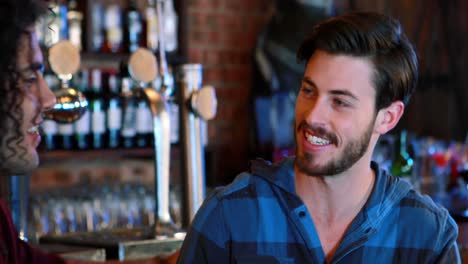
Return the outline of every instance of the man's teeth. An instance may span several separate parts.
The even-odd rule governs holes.
[[[38,133],[39,131],[39,127],[38,126],[34,126],[30,128],[26,131],[29,133]]]
[[[306,134],[307,141],[313,144],[318,145],[325,145],[330,144],[330,141],[325,139],[321,138],[308,134]]]

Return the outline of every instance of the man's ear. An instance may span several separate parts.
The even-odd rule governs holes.
[[[374,131],[379,134],[385,134],[396,126],[404,112],[405,107],[402,101],[396,101],[392,103],[392,104],[385,108],[380,109],[377,115],[375,124]]]

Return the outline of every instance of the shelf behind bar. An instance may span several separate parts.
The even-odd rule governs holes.
[[[102,149],[80,150],[41,150],[39,153],[40,159],[42,164],[70,160],[91,161],[99,159],[111,160],[115,160],[117,162],[121,159],[127,158],[142,159],[152,159],[154,156],[154,148],[133,148],[129,149],[123,148],[117,148],[115,149]],[[179,154],[179,145],[171,145],[171,157],[177,157]]]
[[[122,60],[125,61],[131,56],[127,53],[110,53],[88,52],[82,52],[81,55],[81,61],[82,67],[89,68],[98,68],[115,69],[119,69],[119,64]],[[187,59],[175,52],[173,53],[167,53],[166,55],[167,61],[169,65],[179,65],[187,62]]]

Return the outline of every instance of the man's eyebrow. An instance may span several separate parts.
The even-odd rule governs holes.
[[[314,84],[313,80],[308,77],[304,77],[303,79],[303,83],[304,82],[312,86],[317,87],[315,83]]]
[[[330,93],[334,95],[341,95],[345,96],[350,97],[355,100],[358,101],[360,100],[353,94],[347,90],[332,90],[328,93]]]
[[[357,101],[359,101],[359,99],[353,94],[350,91],[342,89],[337,89],[329,91],[330,94],[337,95],[347,96]],[[314,87],[318,87],[317,86],[314,81],[310,78],[308,77],[304,77],[302,81]]]

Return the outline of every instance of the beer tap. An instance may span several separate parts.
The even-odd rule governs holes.
[[[179,116],[181,123],[180,131],[184,164],[183,167],[183,174],[184,201],[183,226],[188,227],[196,212],[205,198],[205,157],[204,148],[207,142],[203,142],[203,133],[207,133],[203,129],[205,122],[214,118],[216,114],[217,106],[217,100],[214,87],[210,86],[202,86],[202,64],[184,64],[179,67],[177,73],[177,100],[180,106]]]
[[[57,75],[61,82],[60,89],[55,90],[54,93],[56,97],[56,104],[50,109],[43,113],[43,117],[46,119],[51,119],[61,123],[71,123],[82,117],[86,112],[88,108],[88,102],[84,95],[79,91],[68,86],[68,82],[72,77],[73,74],[77,72],[80,66],[80,58],[79,49],[67,40],[62,40],[52,46],[49,50],[48,60],[52,71]]]
[[[168,74],[167,63],[165,52],[165,41],[164,34],[160,34],[158,39],[159,45],[159,64],[154,55],[147,49],[139,48],[131,56],[129,62],[129,71],[131,76],[140,83],[141,89],[137,89],[134,93],[139,93],[143,96],[150,107],[153,119],[153,125],[155,169],[155,189],[156,193],[155,220],[153,231],[153,236],[157,238],[181,237],[185,235],[172,221],[169,211],[170,133],[170,126],[169,109],[167,101],[171,92],[166,82]],[[185,163],[183,172],[185,195],[184,227],[186,227],[205,198],[205,173],[204,144],[202,140],[202,127],[204,122],[215,117],[217,105],[215,90],[210,86],[202,86],[202,66],[198,64],[185,64],[178,68],[177,99],[180,109],[179,115],[181,126],[182,158]],[[158,24],[159,32],[164,32],[164,15],[162,11],[162,6],[165,0],[156,0],[156,7],[157,15],[160,19]],[[160,87],[152,88],[145,86],[155,79],[158,74],[161,81]]]
[[[163,94],[164,88],[164,80],[161,88],[157,89],[148,86],[157,76],[158,64],[155,57],[151,51],[143,48],[138,48],[130,57],[128,66],[130,75],[140,84],[138,89],[134,90],[132,96],[138,96],[144,98],[150,109],[152,116],[154,145],[155,185],[155,221],[153,229],[153,237],[162,239],[176,236],[179,234],[179,230],[172,221],[169,210],[169,203],[170,141],[170,122],[169,109],[167,101],[168,98]]]
[[[217,103],[216,94],[213,86],[202,86],[202,64],[185,64],[178,67],[177,72],[177,101],[180,107],[179,116],[181,126],[179,134],[182,142],[181,151],[184,163],[182,172],[183,176],[184,199],[183,226],[187,227],[198,209],[201,205],[205,197],[205,164],[204,147],[202,129],[204,122],[212,119],[216,116]],[[160,73],[162,83],[161,92],[168,94],[173,91],[166,90],[167,86],[165,82],[167,74],[167,64],[165,54],[165,41],[164,34],[160,34],[159,40]],[[156,10],[158,18],[161,18],[158,27],[159,32],[164,32],[164,15],[162,11],[165,0],[156,0]]]

